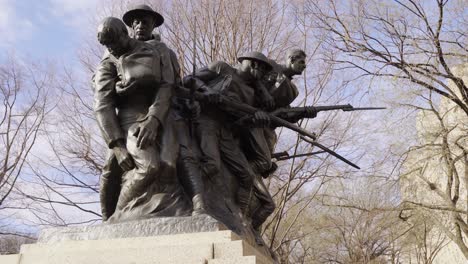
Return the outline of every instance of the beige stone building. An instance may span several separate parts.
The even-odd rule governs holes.
[[[468,223],[467,203],[468,163],[466,153],[468,149],[468,117],[458,105],[443,97],[438,105],[434,105],[429,110],[420,110],[417,120],[418,146],[411,149],[405,163],[406,174],[401,177],[401,185],[402,195],[408,207],[416,209],[410,210],[412,224],[419,225],[418,233],[418,239],[415,238],[413,248],[408,254],[408,262],[413,263],[423,263],[424,258],[433,261],[427,263],[444,264],[464,264],[468,262],[456,242],[458,236],[458,242],[468,245],[468,237],[461,231],[457,230],[456,221]],[[459,76],[463,76],[464,81],[468,84],[468,63],[454,69],[454,73]],[[450,82],[449,87],[455,88],[454,84]]]

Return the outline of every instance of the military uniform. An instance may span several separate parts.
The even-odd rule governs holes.
[[[186,208],[177,178],[170,173],[163,172],[174,170],[177,154],[174,150],[177,143],[173,132],[173,116],[170,112],[175,77],[169,56],[146,43],[130,39],[130,51],[118,58],[106,53],[97,69],[95,76],[95,102],[94,106],[98,122],[108,146],[112,148],[117,140],[124,140],[128,151],[134,160],[136,169],[123,173],[120,193],[117,198],[121,171],[111,150],[101,178],[101,199],[103,219],[107,219],[117,211],[120,212],[113,218],[123,218],[154,213],[161,215],[175,215],[186,214]],[[160,124],[157,143],[143,149],[137,147],[134,133],[140,123],[151,117],[156,118]],[[133,81],[140,83],[127,90],[124,85]],[[117,85],[119,80],[123,85]],[[154,197],[157,192],[158,198]]]
[[[238,201],[241,209],[244,213],[248,213],[252,202],[255,196],[263,201],[266,199],[272,201],[267,189],[263,187],[257,182],[255,172],[248,160],[245,152],[241,147],[241,143],[239,137],[239,133],[243,130],[236,126],[235,121],[239,118],[244,116],[244,113],[226,107],[220,106],[224,111],[219,111],[218,107],[207,105],[202,107],[202,112],[198,121],[197,132],[201,150],[204,156],[204,166],[211,165],[216,168],[221,169],[221,160],[232,174],[238,178],[239,182],[239,190],[237,194]],[[195,77],[205,83],[209,90],[204,93],[217,93],[231,100],[251,105],[255,105],[257,98],[256,99],[255,87],[258,81],[252,78],[251,80],[244,80],[237,74],[237,69],[223,62],[214,62],[205,69],[197,73]],[[249,128],[248,131],[256,128]]]

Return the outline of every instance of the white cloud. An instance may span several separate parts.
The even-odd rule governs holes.
[[[88,26],[90,19],[95,15],[96,11],[99,1],[93,0],[50,0],[50,10],[53,15],[63,19],[64,24],[78,29]]]
[[[21,40],[25,40],[31,37],[33,32],[35,28],[34,24],[27,18],[18,16],[17,8],[14,0],[0,0],[0,32],[2,32],[2,42],[0,42],[0,45],[7,46],[12,45],[16,42]]]

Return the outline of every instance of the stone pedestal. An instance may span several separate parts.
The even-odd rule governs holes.
[[[196,216],[198,217],[158,218],[112,224],[104,224],[95,226],[45,229],[40,235],[38,243],[23,245],[19,255],[0,256],[0,263],[5,264],[160,264],[198,264],[217,264],[221,263],[230,264],[255,263],[270,264],[274,261],[265,254],[264,249],[253,246],[244,241],[237,235],[209,216]]]

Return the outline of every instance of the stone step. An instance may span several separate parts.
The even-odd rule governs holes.
[[[156,248],[147,248],[113,249],[109,245],[109,249],[97,250],[92,248],[77,250],[48,250],[41,253],[37,252],[33,254],[21,254],[21,259],[20,264],[184,264],[188,263],[201,264],[205,264],[209,260],[213,258],[213,248],[212,244],[191,244],[193,245],[174,246],[159,246]]]
[[[20,254],[38,254],[47,251],[51,252],[56,251],[60,252],[81,251],[92,249],[93,251],[106,250],[112,250],[119,249],[123,250],[130,249],[140,249],[155,248],[169,246],[190,246],[196,244],[208,244],[229,242],[231,241],[240,240],[239,236],[231,231],[219,231],[215,232],[206,232],[187,234],[168,235],[149,237],[123,238],[119,239],[93,240],[72,241],[72,240],[60,242],[53,245],[40,243],[22,245]]]
[[[54,239],[44,243],[22,245],[20,254],[6,257],[0,256],[0,264],[160,264],[182,264],[233,263],[240,264],[245,263],[268,264],[274,263],[270,257],[262,254],[262,250],[250,245],[233,232],[228,230],[224,231],[205,232],[183,234],[134,237],[94,240],[63,240],[59,242]],[[85,238],[82,233],[79,238]]]
[[[208,260],[207,264],[269,264],[272,262],[259,262],[258,258],[255,256],[243,256],[245,257],[228,258],[216,259]]]
[[[190,217],[159,217],[115,223],[106,223],[88,226],[80,226],[53,228],[48,228],[41,231],[38,239],[38,243],[54,244],[60,242],[74,240],[72,241],[83,240],[101,240],[140,237],[151,237],[167,235],[186,234],[191,233],[212,232],[228,230],[225,226],[215,219],[207,215],[199,215]]]
[[[20,259],[20,254],[12,254],[10,255],[0,255],[0,263],[3,264],[18,264]]]
[[[247,256],[256,256],[256,263],[272,263],[272,260],[268,257],[265,256],[261,253],[254,247],[242,240],[227,242],[217,243],[214,244],[214,259],[234,259],[241,258]]]

